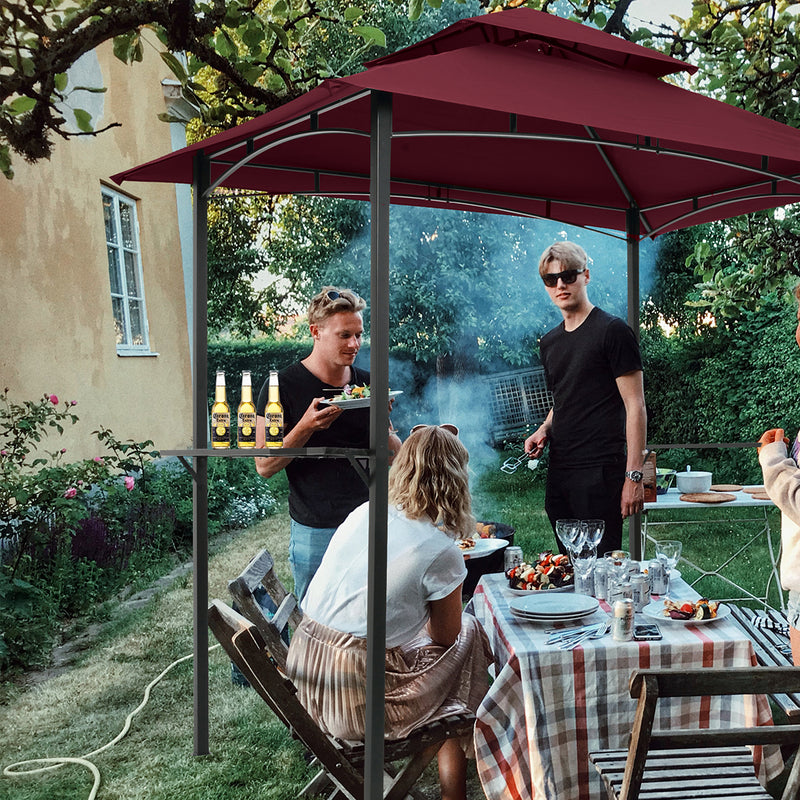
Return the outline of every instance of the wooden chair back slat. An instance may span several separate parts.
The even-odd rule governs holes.
[[[650,669],[633,672],[630,683],[630,695],[638,700],[630,744],[626,751],[602,751],[590,754],[590,758],[603,778],[610,800],[636,800],[659,796],[748,798],[769,800],[770,796],[759,784],[755,776],[751,752],[744,745],[800,744],[800,725],[757,726],[745,728],[653,730],[658,700],[662,698],[791,693],[800,692],[800,669],[793,667],[755,667],[750,668],[675,670]],[[800,791],[800,757],[796,757],[781,800],[794,800]]]

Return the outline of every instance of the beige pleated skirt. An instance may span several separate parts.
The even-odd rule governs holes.
[[[385,735],[387,739],[403,738],[416,728],[454,713],[477,710],[488,688],[488,668],[493,659],[488,639],[481,626],[473,616],[463,614],[461,632],[456,642],[448,648],[433,643],[424,632],[407,644],[386,650],[385,717]],[[318,724],[331,735],[346,740],[363,740],[365,731],[367,640],[326,627],[306,616],[293,635],[287,661],[287,672],[297,687],[299,700]]]

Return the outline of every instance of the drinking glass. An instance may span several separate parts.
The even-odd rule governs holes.
[[[682,549],[682,542],[675,540],[662,540],[654,542],[656,556],[667,564],[669,570],[674,569],[680,557]]]
[[[577,519],[560,519],[556,521],[556,534],[559,540],[567,550],[571,554],[576,547],[578,547],[581,542],[583,534],[582,521]]]
[[[600,542],[603,536],[605,528],[605,523],[603,519],[589,519],[582,522],[585,534],[585,539],[587,543],[596,547]]]
[[[590,580],[597,557],[597,553],[596,546],[590,544],[584,541],[581,545],[572,552],[571,556],[576,579],[575,582],[575,591],[582,594],[593,594],[593,584]]]
[[[630,552],[622,550],[609,551],[604,554],[604,558],[609,566],[609,585],[614,582],[619,582],[624,580],[628,576],[630,561]]]

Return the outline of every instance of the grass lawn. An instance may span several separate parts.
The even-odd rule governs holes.
[[[100,800],[235,800],[287,800],[294,797],[311,775],[302,751],[254,692],[231,685],[229,663],[219,648],[210,656],[210,756],[193,757],[192,672],[190,659],[173,668],[153,690],[149,703],[133,720],[129,734],[110,749],[91,758],[102,774]],[[120,732],[128,714],[140,704],[145,686],[172,662],[192,652],[192,583],[186,577],[141,609],[119,613],[71,671],[14,695],[0,708],[0,765],[38,757],[81,756],[103,746]],[[543,511],[543,475],[524,469],[507,476],[498,469],[504,456],[498,456],[498,468],[474,483],[474,509],[479,519],[505,522],[516,527],[516,539],[527,555],[553,547],[553,536]],[[262,546],[272,550],[282,579],[290,583],[285,557],[288,541],[288,516],[281,482],[273,479],[278,486],[283,512],[212,547],[209,569],[210,596],[228,600],[227,583]],[[0,800],[86,800],[93,781],[87,769],[72,765],[41,775],[0,779]],[[734,540],[741,535],[741,523],[712,525],[706,523],[670,528],[670,537],[683,540],[686,554],[695,560],[735,551]],[[750,557],[737,559],[732,574],[735,580],[758,589],[762,585],[766,547],[761,536]],[[432,797],[438,796],[435,769],[428,769],[423,789]],[[471,767],[470,798],[484,797]],[[775,531],[780,528],[777,512],[769,517]]]

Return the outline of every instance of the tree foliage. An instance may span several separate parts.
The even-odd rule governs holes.
[[[358,59],[386,41],[380,29],[360,23],[362,9],[336,0],[291,2],[287,0],[8,0],[0,5],[0,171],[12,178],[12,152],[31,162],[50,157],[54,139],[99,134],[88,112],[79,108],[74,115],[80,130],[75,131],[62,111],[69,100],[80,103],[74,93],[79,90],[105,91],[105,87],[71,87],[67,71],[83,55],[112,40],[116,57],[129,64],[142,60],[145,42],[158,48],[162,58],[180,82],[186,99],[199,110],[203,136],[273,109],[337,72],[335,59],[325,56],[324,43],[331,30],[341,29],[346,37],[348,57]]]

